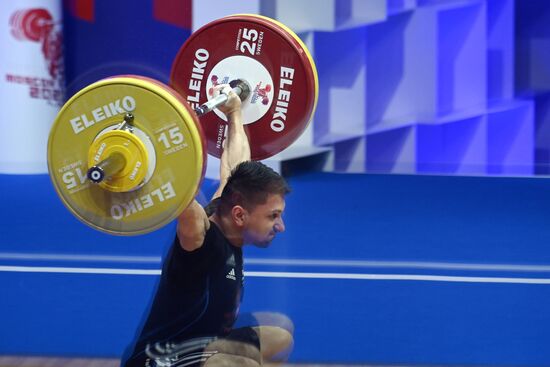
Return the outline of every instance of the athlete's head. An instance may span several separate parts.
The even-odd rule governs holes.
[[[220,216],[230,216],[237,226],[242,229],[244,242],[266,248],[273,239],[276,233],[284,231],[285,227],[282,216],[285,206],[285,195],[290,192],[289,186],[284,178],[270,168],[257,161],[248,161],[240,164],[234,169],[225,186],[222,193],[218,209]]]

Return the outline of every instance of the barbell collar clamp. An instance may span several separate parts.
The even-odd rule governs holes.
[[[115,175],[119,172],[124,168],[126,164],[126,160],[122,153],[114,152],[107,157],[107,158],[96,165],[91,167],[87,172],[87,176],[89,180],[96,184],[101,182]]]

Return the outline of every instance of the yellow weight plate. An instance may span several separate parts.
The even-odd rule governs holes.
[[[205,162],[204,142],[201,130],[196,121],[196,116],[174,91],[164,84],[148,78],[133,76],[119,76],[98,81],[75,94],[61,109],[51,129],[48,144],[48,168],[53,185],[64,204],[79,219],[95,229],[112,234],[125,235],[143,234],[159,228],[174,220],[193,199],[204,176]],[[147,162],[155,168],[143,186],[133,191],[121,192],[110,191],[90,182],[85,175],[89,167],[88,157],[90,148],[95,140],[111,133],[107,131],[120,122],[128,111],[135,116],[135,128],[145,135],[146,145],[154,147],[154,162]],[[132,160],[136,151],[129,150],[123,153]]]

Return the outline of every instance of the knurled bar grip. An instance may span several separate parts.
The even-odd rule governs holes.
[[[217,97],[213,98],[201,105],[195,108],[195,111],[199,117],[226,103],[229,97],[226,93],[221,92]],[[247,98],[250,92],[250,89],[247,83],[242,80],[238,79],[229,83],[234,93],[243,101]]]

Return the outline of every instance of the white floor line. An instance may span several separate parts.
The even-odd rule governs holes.
[[[550,265],[512,264],[492,264],[470,263],[438,262],[391,261],[343,260],[322,260],[300,259],[277,259],[255,258],[246,258],[245,263],[249,265],[297,266],[312,267],[345,267],[368,268],[386,268],[417,269],[452,270],[492,271],[529,272],[550,272]]]
[[[35,273],[56,273],[79,274],[124,275],[155,275],[157,276],[161,274],[161,269],[128,269],[106,268],[91,268],[69,267],[45,267],[23,266],[0,266],[0,272],[12,272]]]
[[[416,281],[449,282],[484,283],[527,284],[542,284],[546,285],[550,284],[550,278],[524,278],[502,277],[478,277],[456,276],[425,275],[405,274],[365,274],[343,273],[321,273],[299,272],[261,272],[251,271],[244,273],[246,277],[287,278],[302,279],[324,279],[390,281]],[[160,276],[161,270],[137,269],[84,268],[49,267],[0,266],[0,272],[48,273],[85,274],[110,275],[137,275]]]
[[[373,280],[406,281],[421,281],[444,282],[490,283],[521,284],[550,284],[550,278],[524,278],[502,277],[479,277],[457,276],[424,275],[406,274],[364,274],[342,273],[308,273],[286,272],[246,272],[245,275],[251,277],[288,278],[317,279],[333,279],[356,280]]]
[[[367,268],[389,268],[412,269],[454,270],[475,271],[498,271],[521,272],[550,272],[550,265],[514,264],[494,264],[447,262],[397,261],[357,260],[332,260],[269,258],[245,258],[246,265],[292,266],[315,267],[344,267]],[[72,261],[95,262],[144,263],[161,264],[161,256],[133,256],[111,255],[92,255],[50,254],[4,253],[0,252],[0,260]]]
[[[84,255],[62,254],[55,254],[49,253],[45,254],[25,253],[0,252],[0,259],[5,260],[34,260],[75,261],[92,262],[96,261],[103,262],[117,262],[140,263],[152,263],[159,264],[161,260],[161,256],[131,256],[109,255]]]

